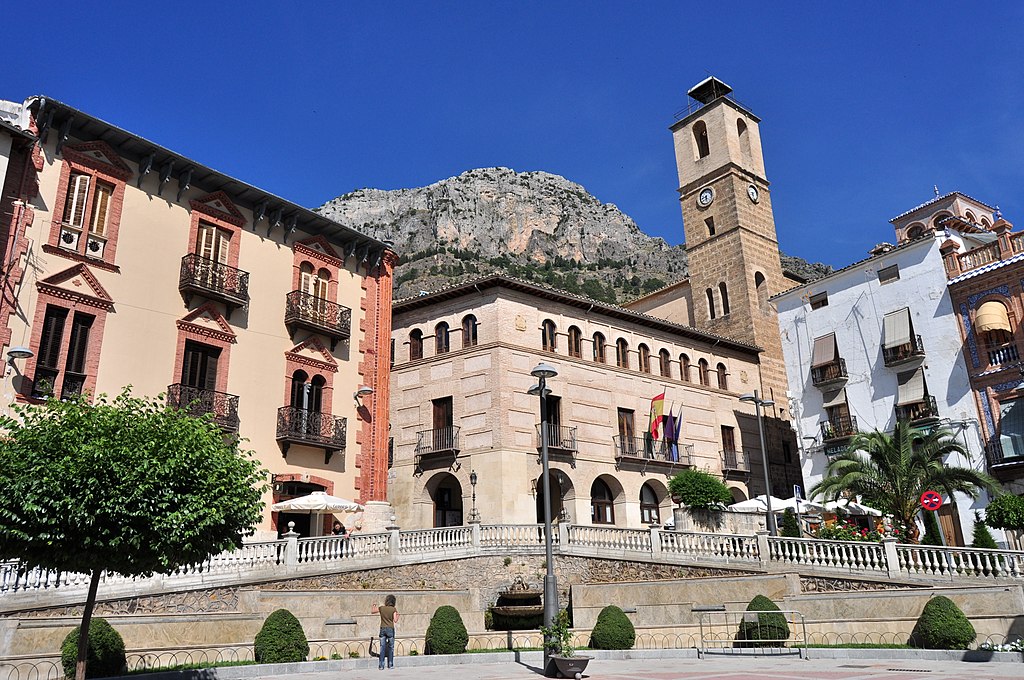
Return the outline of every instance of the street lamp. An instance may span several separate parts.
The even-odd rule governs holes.
[[[469,518],[469,523],[481,523],[480,515],[476,507],[476,486],[478,481],[478,477],[476,471],[471,469],[470,478],[470,482],[472,489],[472,509]]]
[[[556,368],[541,362],[531,371],[531,375],[538,379],[537,391],[540,401],[541,431],[542,483],[544,518],[544,532],[546,563],[546,571],[543,583],[544,598],[543,625],[550,630],[558,614],[558,597],[556,580],[553,567],[552,528],[550,479],[549,478],[548,424],[546,380],[557,375]],[[544,667],[546,672],[549,660],[550,637],[545,635],[544,654]]]
[[[750,402],[754,404],[758,423],[763,466],[767,517],[766,521],[769,534],[773,536],[777,536],[777,529],[771,503],[771,488],[769,479],[768,456],[765,441],[762,408],[775,405],[773,400],[764,400],[759,398],[757,389],[751,394],[742,395],[739,399],[743,402]]]

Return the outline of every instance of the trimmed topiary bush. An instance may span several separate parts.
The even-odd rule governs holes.
[[[786,508],[783,514],[781,525],[781,533],[782,537],[800,538],[801,534],[796,516],[792,508]]]
[[[98,678],[124,675],[127,671],[124,641],[118,632],[103,618],[92,618],[89,625],[86,678]],[[61,662],[66,678],[75,678],[81,626],[78,626],[65,637],[61,647]]]
[[[756,595],[747,606],[746,612],[763,612],[756,614],[745,614],[740,624],[736,640],[742,641],[741,647],[783,647],[790,634],[785,615],[781,613],[778,606],[768,598],[762,595]]]
[[[926,604],[911,634],[909,642],[910,646],[928,649],[965,649],[976,639],[976,630],[964,614],[954,602],[945,596],[937,596],[930,599]]]
[[[1007,529],[1024,530],[1024,496],[1009,494],[1004,494],[993,499],[986,508],[986,524],[996,528]]]
[[[981,519],[980,514],[977,510],[974,514],[975,523],[973,533],[973,538],[971,546],[975,548],[995,549],[999,548],[987,526],[985,521]]]
[[[924,545],[929,545],[942,546],[943,542],[938,523],[934,512],[930,511],[922,511],[924,521],[925,533],[920,543]]]
[[[300,622],[291,612],[285,609],[279,609],[269,615],[255,638],[254,647],[254,655],[257,663],[284,663],[305,661],[309,653],[309,645]]]
[[[632,623],[620,607],[609,605],[600,612],[591,634],[590,648],[594,649],[617,650],[631,649],[635,642],[635,629]]]
[[[431,619],[426,632],[426,654],[461,654],[465,652],[468,642],[468,632],[458,611],[452,606],[444,605],[437,609]]]
[[[672,498],[691,508],[706,509],[715,509],[733,502],[732,496],[727,486],[715,476],[703,471],[690,469],[679,472],[669,480],[669,488]]]

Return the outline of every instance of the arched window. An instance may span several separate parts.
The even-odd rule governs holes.
[[[972,223],[977,223],[977,222],[976,218],[972,212],[968,210],[968,211],[965,212],[965,219],[966,219]]]
[[[727,390],[728,388],[727,372],[726,367],[723,363],[718,363],[716,369],[717,373],[718,387],[723,390]]]
[[[920,224],[913,224],[908,228],[907,233],[907,240],[913,240],[922,236],[924,232],[924,226]]]
[[[650,483],[643,483],[640,493],[641,523],[649,525],[655,525],[660,524],[660,516],[657,495]]]
[[[605,336],[600,333],[595,333],[593,337],[593,360],[598,363],[606,363],[605,342]]]
[[[473,315],[468,315],[462,319],[462,344],[463,348],[472,347],[478,345],[477,324],[477,318]]]
[[[932,228],[938,231],[945,229],[943,222],[947,218],[951,215],[947,212],[943,212],[936,215],[933,219],[932,224]]]
[[[308,385],[309,377],[305,371],[297,370],[293,374],[291,380],[291,389],[290,406],[299,409],[304,409],[306,400],[306,389]]]
[[[659,351],[660,373],[662,377],[671,377],[670,364],[670,355],[667,349],[663,349]]]
[[[627,340],[619,338],[616,342],[616,366],[629,369],[628,345]]]
[[[991,225],[989,219],[983,216],[982,216],[980,220],[980,223],[983,228],[988,229]]]
[[[315,272],[313,266],[308,262],[303,262],[300,267],[300,284],[302,292],[312,297],[307,304],[307,311],[317,318],[322,320],[326,315],[326,302],[328,298],[328,292],[330,277],[330,273],[327,269],[323,268]]]
[[[751,155],[750,142],[747,126],[743,119],[737,119],[737,133],[740,144],[740,149],[744,156],[749,159]]]
[[[714,294],[712,288],[706,288],[706,295],[708,307],[709,319],[716,319],[716,307],[714,298]]]
[[[591,489],[591,500],[592,524],[614,524],[614,515],[613,496],[610,489],[606,483],[600,479],[596,479],[593,483]]]
[[[719,282],[719,289],[722,305],[722,316],[728,316],[730,312],[729,302],[728,298],[727,287],[725,282]]]
[[[568,331],[568,336],[569,354],[571,357],[580,358],[582,357],[582,332],[577,326],[571,326]]]
[[[555,323],[551,320],[545,320],[542,325],[542,346],[544,351],[551,352],[556,352],[556,328]]]
[[[768,289],[765,276],[759,271],[755,272],[754,279],[755,289],[757,297],[759,309],[762,311],[768,311]]]
[[[417,329],[413,329],[409,335],[409,360],[415,360],[423,358],[423,335],[421,330]]]
[[[696,155],[696,159],[700,159],[708,156],[710,152],[707,125],[702,121],[697,121],[693,127],[694,140]]]
[[[319,420],[313,415],[321,413],[323,389],[326,381],[322,376],[316,375],[310,380],[307,374],[300,369],[294,372],[292,378],[290,404],[292,408],[290,415],[290,430],[297,433],[314,434],[319,434]]]
[[[680,379],[686,382],[691,382],[690,373],[690,359],[686,353],[680,355]]]
[[[447,353],[450,348],[449,327],[446,322],[441,322],[435,326],[435,354],[440,354]]]
[[[709,365],[708,361],[702,358],[698,363],[700,384],[706,386],[710,386],[709,375]]]
[[[646,373],[651,373],[650,360],[650,349],[644,344],[640,344],[638,347],[640,370]]]

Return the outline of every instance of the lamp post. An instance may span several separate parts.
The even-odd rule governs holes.
[[[765,487],[766,510],[767,514],[766,522],[769,533],[772,537],[777,535],[777,529],[771,503],[771,488],[769,478],[769,465],[764,432],[762,407],[774,406],[774,401],[760,399],[756,390],[751,394],[747,394],[740,397],[740,401],[754,403],[759,431]]]
[[[476,471],[471,469],[470,478],[470,482],[472,489],[472,509],[468,521],[470,523],[480,523],[481,519],[478,511],[476,507],[476,486],[478,481],[478,477]]]
[[[543,583],[544,598],[543,625],[549,629],[556,619],[558,611],[558,597],[556,580],[553,568],[551,497],[549,473],[548,431],[547,395],[546,380],[558,375],[554,367],[541,362],[531,371],[531,375],[538,379],[537,391],[540,401],[542,474],[542,486],[544,517],[544,533],[546,564],[546,571]],[[549,661],[549,638],[545,635],[544,666],[546,671]]]

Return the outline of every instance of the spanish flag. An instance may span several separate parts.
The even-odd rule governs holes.
[[[662,425],[664,410],[665,391],[652,398],[650,414],[650,433],[653,439],[657,440],[659,436],[658,432],[659,428]]]

